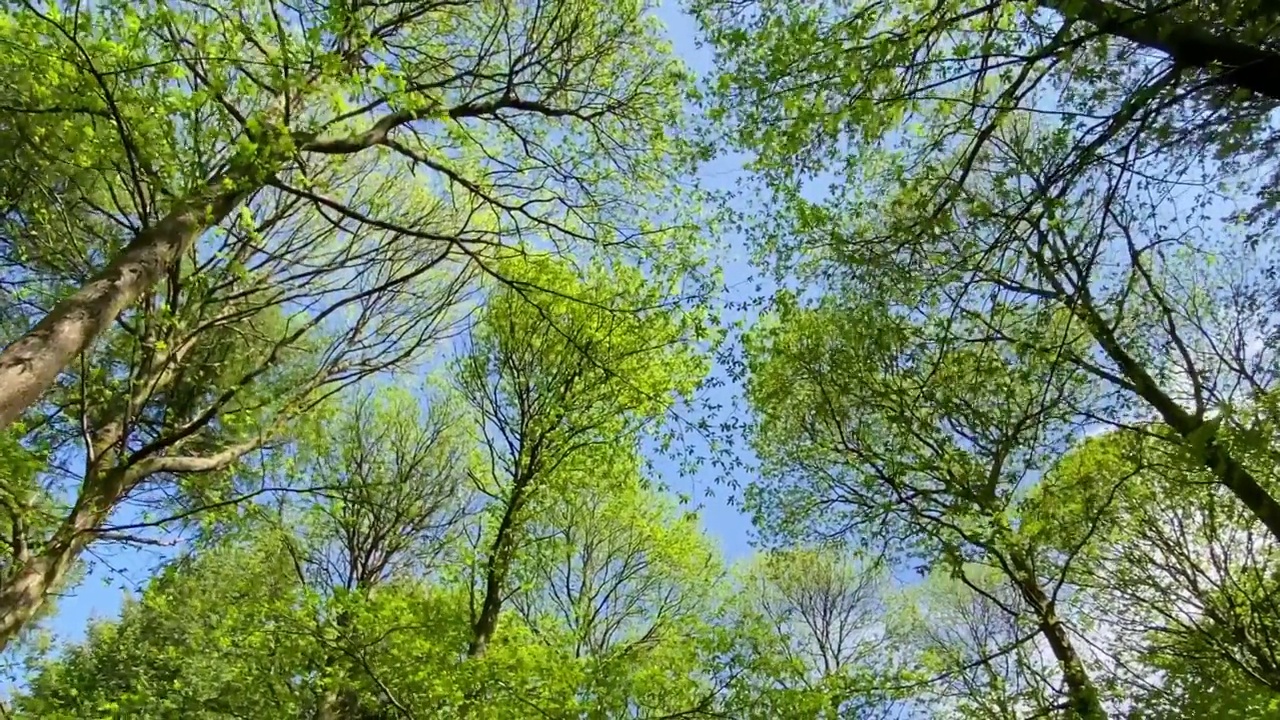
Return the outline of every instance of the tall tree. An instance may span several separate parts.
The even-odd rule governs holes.
[[[1034,627],[1006,609],[1020,603],[1017,593],[1003,581],[1001,572],[976,564],[957,573],[941,571],[930,574],[917,586],[904,589],[897,603],[903,616],[893,636],[908,656],[921,679],[913,685],[913,695],[938,718],[980,717],[1007,720],[1029,716],[1054,716],[1063,710],[1053,679],[1056,660]]]
[[[1218,431],[1214,410],[1260,399],[1274,387],[1275,295],[1269,273],[1271,252],[1272,99],[1253,93],[1221,93],[1254,65],[1198,60],[1172,47],[1189,39],[1186,28],[1264,49],[1274,44],[1273,13],[1256,3],[1180,3],[1157,17],[1161,5],[1120,6],[1102,3],[907,5],[869,3],[846,7],[779,2],[712,2],[701,4],[709,31],[725,62],[717,87],[718,115],[732,122],[731,143],[753,153],[772,202],[754,236],[780,270],[822,283],[830,293],[857,295],[893,287],[896,303],[914,309],[920,294],[939,296],[938,317],[966,317],[986,342],[1055,352],[1111,389],[1110,397],[1077,409],[1080,416],[1123,425],[1157,417],[1177,432],[1164,439],[1199,451],[1203,464],[1280,540],[1280,503]],[[1012,304],[1041,319],[1022,327],[980,325]],[[811,193],[813,178],[841,179],[824,198]],[[1039,333],[1051,317],[1071,317],[1056,336]],[[1173,56],[1147,53],[1140,33]]]
[[[92,542],[135,538],[120,510],[196,491],[225,498],[236,468],[248,454],[280,444],[328,397],[365,378],[412,364],[439,339],[451,335],[476,268],[468,258],[455,256],[451,245],[369,228],[337,234],[329,223],[296,215],[296,202],[278,196],[275,201],[246,205],[235,224],[209,238],[201,250],[190,249],[143,300],[126,311],[33,411],[18,441],[26,448],[48,448],[49,462],[35,476],[44,501],[39,511],[15,514],[15,545],[0,580],[0,646],[9,641],[33,616]],[[88,267],[91,263],[72,246],[61,258],[12,256],[11,274],[31,287],[30,299],[5,304],[17,310],[43,302],[42,290],[56,295],[76,272],[59,266]],[[14,485],[15,502],[23,502],[23,486]]]
[[[552,247],[643,258],[651,267],[688,263],[695,241],[685,226],[683,200],[648,214],[637,199],[657,187],[675,199],[674,170],[684,157],[680,139],[682,70],[660,43],[645,41],[656,29],[645,6],[546,1],[281,6],[271,2],[176,8],[152,4],[5,6],[1,28],[10,49],[0,79],[12,102],[1,110],[6,188],[0,226],[0,298],[10,339],[35,326],[0,355],[0,426],[23,417],[11,435],[25,458],[48,457],[36,496],[15,484],[13,507],[40,506],[19,516],[13,557],[0,583],[0,646],[27,624],[92,541],[132,538],[114,521],[124,507],[227,480],[249,453],[276,445],[325,397],[368,376],[412,366],[453,329],[478,275],[496,276],[506,243],[533,241]],[[113,40],[117,28],[129,28],[128,41]]]
[[[266,0],[179,7],[158,3],[5,3],[1,28],[7,49],[0,80],[6,98],[2,124],[10,149],[5,177],[30,187],[6,189],[7,240],[56,247],[94,237],[85,273],[31,317],[34,324],[0,353],[0,428],[14,422],[127,309],[144,297],[195,247],[204,259],[203,239],[249,200],[275,197],[301,202],[308,213],[344,229],[373,228],[450,243],[471,254],[508,236],[540,236],[549,243],[625,247],[642,254],[671,227],[668,212],[644,213],[643,197],[673,196],[671,180],[683,164],[678,146],[683,72],[656,35],[644,2],[599,3],[588,0],[350,2],[283,4]],[[424,193],[449,197],[461,214],[442,227],[423,228],[421,209],[361,198],[359,190],[368,178],[394,174]]]
[[[632,465],[643,427],[659,420],[679,396],[691,393],[707,371],[706,362],[691,345],[706,320],[697,308],[687,309],[670,304],[665,290],[646,280],[641,271],[595,266],[580,280],[572,266],[536,255],[505,272],[515,281],[495,288],[470,337],[470,351],[458,362],[457,383],[478,414],[486,456],[473,477],[478,490],[491,500],[487,510],[494,518],[483,539],[483,567],[474,612],[473,656],[482,654],[493,637],[507,596],[515,554],[528,541],[529,517],[556,497],[591,492],[591,480],[599,473],[624,473]]]
[[[1114,666],[1143,702],[1159,709],[1178,702],[1192,703],[1197,671],[1222,679],[1223,689],[1216,692],[1201,686],[1205,694],[1238,695],[1241,709],[1270,695],[1279,701],[1274,638],[1277,549],[1266,530],[1189,456],[1169,452],[1169,446],[1154,438],[1113,432],[1089,439],[1061,459],[1038,487],[1024,517],[1028,530],[1052,539],[1045,546],[1063,547],[1087,542],[1086,555],[1065,572],[1079,602],[1111,636],[1106,645]],[[1170,673],[1164,682],[1150,681],[1158,673]],[[1171,430],[1153,425],[1152,435]]]
[[[293,563],[298,580],[309,595],[324,598],[312,633],[321,651],[311,672],[319,684],[313,717],[317,720],[377,717],[395,696],[368,692],[371,680],[376,680],[361,642],[372,631],[391,632],[384,627],[368,628],[364,610],[375,601],[375,594],[413,578],[438,574],[456,554],[463,521],[471,505],[465,475],[469,436],[456,404],[437,394],[424,412],[413,395],[398,388],[384,388],[375,394],[366,390],[354,395],[342,415],[330,421],[296,470],[309,485],[324,488],[297,518],[288,506],[277,522],[299,524],[305,531],[281,534],[280,541]]]
[[[735,690],[745,698],[739,711],[743,717],[885,718],[903,716],[904,698],[887,689],[902,680],[890,639],[890,619],[886,617],[886,579],[881,569],[860,561],[845,548],[834,544],[824,546],[790,547],[769,550],[745,563],[737,582],[742,586],[737,608],[744,627],[739,640],[750,657],[743,665],[744,683]]]
[[[1060,610],[1058,594],[1063,582],[1038,565],[1034,549],[1016,521],[1021,487],[1045,467],[1071,429],[1073,398],[1087,391],[1076,370],[1053,356],[1032,350],[1020,356],[1006,355],[986,343],[951,344],[949,326],[888,311],[874,303],[841,305],[828,298],[812,309],[785,302],[777,316],[765,320],[748,341],[748,397],[758,418],[752,430],[755,445],[764,462],[764,476],[748,490],[751,506],[772,531],[812,538],[875,539],[887,552],[952,575],[1041,638],[1051,650],[1064,686],[1061,704],[1079,718],[1106,718],[1102,699],[1070,623]],[[968,569],[974,564],[993,568],[1017,602],[1004,602],[975,582]]]
[[[601,464],[582,488],[530,507],[522,523],[543,541],[516,546],[501,629],[478,655],[467,652],[475,633],[468,595],[473,591],[465,542],[453,533],[494,518],[457,514],[471,500],[456,450],[475,438],[445,403],[422,411],[406,393],[354,396],[352,416],[333,418],[317,446],[297,455],[294,471],[325,490],[290,496],[284,505],[239,505],[238,518],[161,573],[115,622],[100,623],[84,642],[45,662],[16,706],[18,717],[373,718],[457,717],[514,719],[536,714],[557,717],[613,718],[714,717],[722,699],[725,668],[717,656],[727,645],[728,628],[716,628],[718,603],[729,588],[698,522],[643,486],[634,462],[619,473]]]
[[[718,706],[722,689],[710,672],[716,667],[714,653],[722,640],[715,631],[728,585],[714,548],[700,530],[695,514],[680,511],[672,500],[649,488],[635,469],[600,467],[587,488],[548,500],[544,509],[528,521],[531,541],[514,569],[510,608],[536,639],[584,666],[576,713],[585,718],[655,718],[669,714],[711,712]]]

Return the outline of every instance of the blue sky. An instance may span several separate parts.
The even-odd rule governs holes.
[[[731,491],[724,481],[734,480],[740,483],[747,481],[742,468],[731,470],[733,477],[725,477],[709,464],[690,477],[680,478],[672,464],[659,462],[659,467],[666,469],[667,480],[677,489],[683,488],[701,507],[704,525],[708,532],[718,539],[728,560],[738,559],[750,553],[749,541],[750,521],[727,502]],[[658,15],[664,22],[676,52],[700,77],[712,71],[713,59],[709,48],[697,46],[697,23],[681,10],[676,3],[668,2],[658,8]],[[720,258],[729,290],[723,300],[728,305],[748,300],[756,285],[749,281],[753,273],[742,237],[731,234],[723,238]],[[702,169],[699,179],[708,190],[729,191],[738,189],[745,172],[736,158],[719,158]],[[714,372],[724,383],[706,392],[703,399],[728,411],[741,395],[741,388],[726,375],[723,368],[717,367]],[[733,449],[748,466],[754,459],[741,442]]]
[[[112,618],[118,613],[127,590],[142,585],[153,570],[171,551],[164,549],[140,549],[99,546],[86,555],[90,570],[83,583],[57,600],[56,612],[42,624],[61,641],[81,639],[91,618]],[[730,492],[724,481],[728,479],[708,463],[693,475],[680,475],[675,461],[655,457],[655,466],[673,491],[686,494],[701,508],[705,528],[720,542],[727,559],[739,559],[749,554],[750,521],[728,503]],[[696,23],[673,4],[667,4],[658,10],[678,53],[698,75],[703,75],[712,67],[710,51],[696,45]],[[728,302],[742,302],[756,285],[749,281],[751,271],[741,237],[728,237],[720,257],[729,287],[734,288],[724,300]],[[705,167],[699,179],[711,190],[732,190],[744,175],[741,165],[732,159],[723,159]],[[726,382],[706,394],[705,400],[728,409],[740,390],[718,367],[715,372]],[[736,482],[745,482],[742,470],[733,470]],[[704,455],[708,448],[698,445],[693,450]],[[748,462],[753,458],[738,456]]]

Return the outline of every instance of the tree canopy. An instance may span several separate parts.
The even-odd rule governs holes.
[[[1,718],[767,720],[1280,718],[1280,298],[1277,284],[1280,10],[1258,0],[850,0],[690,0],[673,9],[642,0],[102,0],[0,0],[0,645],[13,686],[0,703]],[[115,569],[104,550],[141,578],[117,611],[68,628],[62,602],[86,602],[85,580]],[[749,551],[727,551],[729,534],[750,535]]]

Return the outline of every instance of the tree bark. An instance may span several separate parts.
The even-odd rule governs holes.
[[[249,192],[244,189],[228,189],[224,183],[235,178],[219,176],[210,181],[203,189],[174,208],[157,223],[141,232],[101,271],[72,295],[58,302],[42,320],[0,353],[0,431],[10,425],[48,389],[67,365],[90,345],[123,311],[161,278],[169,267],[209,228],[221,221]]]
[[[63,580],[77,553],[64,550],[56,550],[51,548],[23,565],[16,575],[0,591],[0,650],[4,649],[41,610],[50,591]]]
[[[1057,616],[1054,601],[1046,595],[1029,562],[1019,553],[1010,553],[1010,561],[1019,576],[1016,580],[1020,592],[1035,614],[1040,632],[1048,642],[1062,673],[1067,690],[1067,699],[1073,715],[1081,720],[1106,720],[1107,714],[1102,706],[1097,692],[1080,657],[1075,650],[1067,629]]]
[[[38,553],[22,562],[15,575],[0,587],[0,651],[4,650],[42,609],[50,592],[61,584],[80,553],[91,540],[90,531],[100,526],[124,489],[125,471],[119,470],[92,484],[92,489],[83,495],[69,514],[58,527],[49,543]]]
[[[1103,0],[1040,0],[1041,6],[1054,10],[1065,17],[1086,22],[1106,34],[1123,38],[1140,45],[1163,52],[1180,65],[1199,69],[1215,77],[1215,83],[1247,89],[1263,97],[1280,101],[1280,53],[1268,50],[1260,46],[1217,35],[1203,26],[1177,22],[1162,14],[1141,12]]]
[[[1219,441],[1217,430],[1203,419],[1187,411],[1171,398],[1147,371],[1123,346],[1094,306],[1088,294],[1080,296],[1080,306],[1076,312],[1105,353],[1117,365],[1127,381],[1132,384],[1135,393],[1154,408],[1163,422],[1174,430],[1198,456],[1202,464],[1248,508],[1276,540],[1280,542],[1280,504],[1262,485],[1257,478],[1224,448]]]
[[[468,657],[478,657],[484,653],[496,630],[507,578],[515,551],[515,539],[517,516],[524,503],[528,482],[522,477],[517,477],[487,560],[485,592],[481,608],[473,627],[473,636],[468,649]]]
[[[31,558],[20,559],[17,573],[0,585],[0,652],[4,649],[41,610],[49,593],[60,585],[83,550],[95,540],[97,532],[127,492],[147,478],[161,472],[204,472],[222,469],[259,445],[263,438],[259,437],[206,457],[153,457],[133,464],[114,467],[100,473],[93,469],[88,470],[75,505],[54,532],[49,542]],[[102,448],[98,447],[94,454],[100,457]]]
[[[220,221],[288,159],[292,150],[282,155],[269,154],[232,160],[235,169],[215,176],[191,196],[178,203],[159,222],[139,233],[109,264],[72,295],[57,303],[50,312],[24,335],[0,351],[0,431],[9,426],[51,386],[65,367],[82,352],[131,304],[160,279],[165,272],[200,235]],[[423,109],[388,113],[363,132],[350,136],[322,139],[310,134],[294,134],[292,142],[305,152],[340,155],[355,153],[387,142],[389,134],[397,128],[438,111],[434,106]],[[468,102],[448,109],[445,114],[453,120],[490,115],[501,109],[512,109],[553,117],[573,116],[575,112],[509,96],[483,102]],[[263,116],[277,119],[288,100],[280,95]]]

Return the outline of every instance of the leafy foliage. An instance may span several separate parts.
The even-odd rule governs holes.
[[[0,648],[29,655],[25,675],[0,714],[20,718],[581,718],[794,720],[1275,718],[1280,711],[1279,295],[1275,292],[1280,15],[1258,0],[893,1],[691,0],[687,8],[715,59],[699,87],[645,0],[220,0],[199,4],[0,2],[0,534]],[[157,568],[115,619],[95,622],[81,641],[51,647],[42,635],[60,592],[74,587],[104,545],[165,548]],[[670,496],[665,458],[682,469],[717,469],[754,525],[754,553],[727,562],[689,496]],[[772,282],[759,298],[717,286],[722,219]],[[746,166],[742,182],[711,195],[697,164],[724,154]],[[718,406],[740,389],[745,412],[718,427],[684,416],[688,405]],[[752,308],[739,335],[722,326],[724,308]]]

